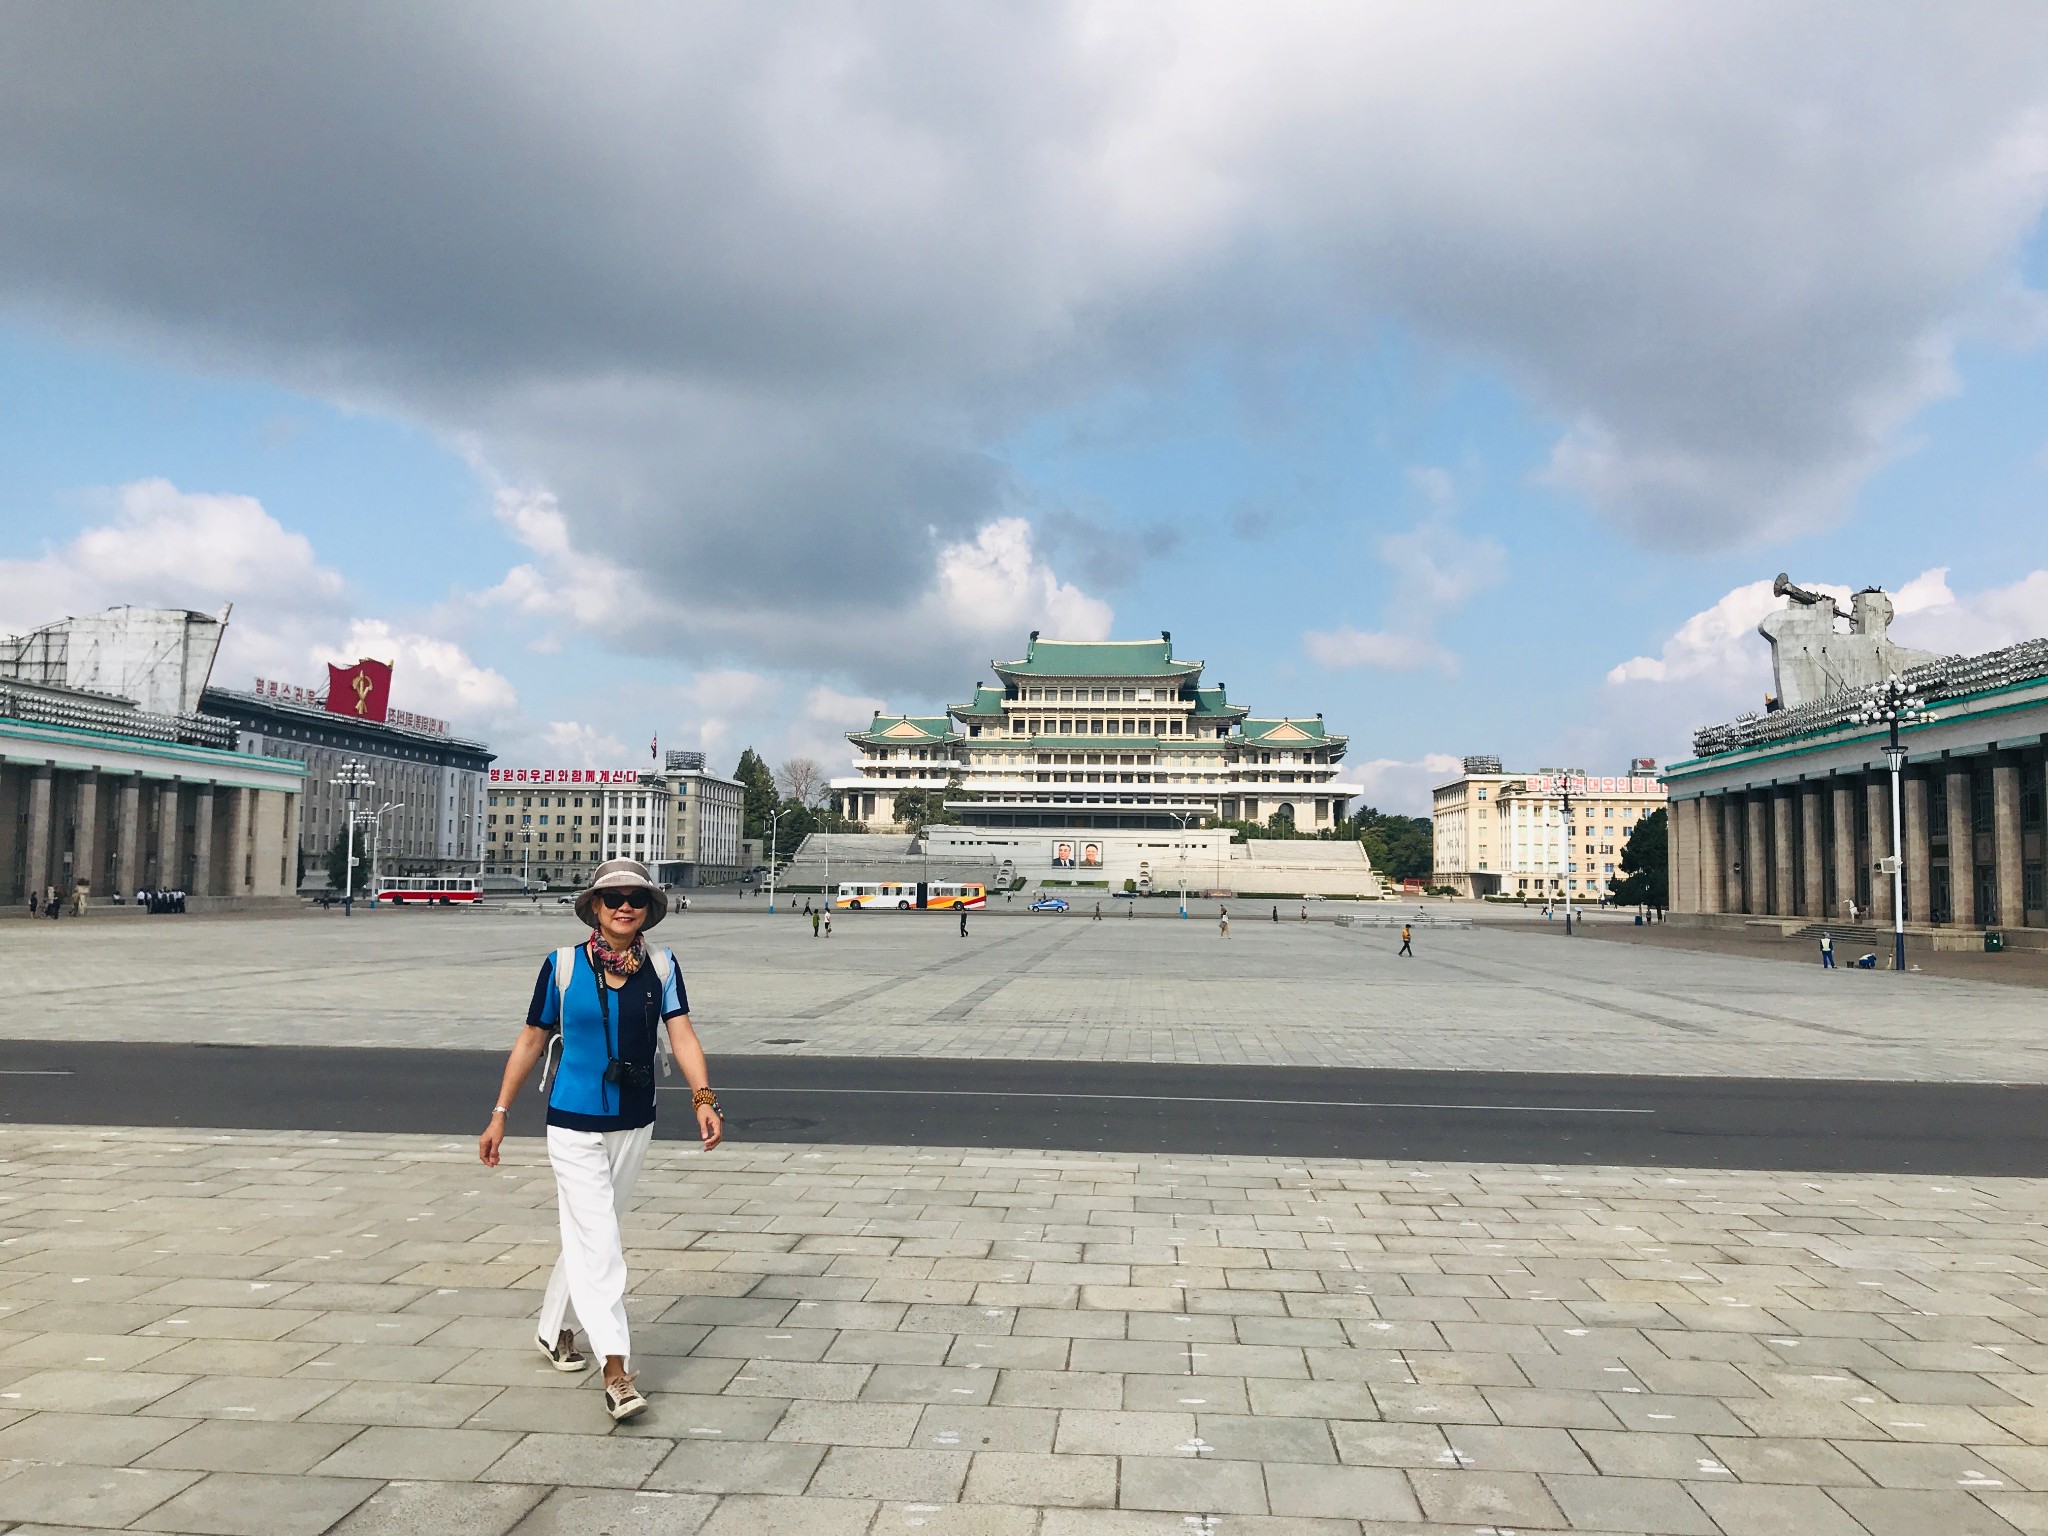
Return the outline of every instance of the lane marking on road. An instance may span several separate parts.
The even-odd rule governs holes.
[[[725,1087],[736,1092],[927,1097],[976,1097],[1133,1102],[1161,1102],[1313,1107],[1436,1110],[1440,1111],[1653,1116],[1659,1112],[1650,1108],[1383,1101],[1318,1100],[1081,1092],[1069,1093],[1038,1091],[771,1086],[750,1087],[728,1083]],[[658,1091],[677,1093],[691,1090],[671,1085]]]
[[[76,1075],[74,1071],[61,1069],[0,1069],[0,1075],[45,1076],[67,1076]]]

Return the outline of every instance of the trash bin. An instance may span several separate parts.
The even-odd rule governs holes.
[[[1634,926],[1642,926],[1644,922],[1643,916],[1639,911],[1634,918]]]
[[[1987,930],[1984,936],[1984,947],[1986,952],[2002,952],[2005,947],[2003,931]]]

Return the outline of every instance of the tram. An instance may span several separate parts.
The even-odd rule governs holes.
[[[479,901],[481,881],[475,876],[435,876],[413,875],[386,877],[378,879],[374,900],[394,905],[472,903]]]
[[[832,905],[838,909],[950,910],[960,908],[980,909],[986,907],[986,887],[980,882],[881,881],[877,882],[840,882]]]

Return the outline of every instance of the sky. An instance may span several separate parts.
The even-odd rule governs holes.
[[[1896,593],[1902,642],[1973,651],[2048,633],[2048,9],[2024,4],[1339,7],[1279,4],[336,7],[0,7],[0,631],[127,601],[234,610],[215,677],[319,683],[323,661],[392,660],[395,705],[446,718],[514,764],[630,766],[661,745],[848,764],[844,735],[878,710],[935,713],[1045,634],[1173,640],[1258,715],[1324,713],[1372,804],[1414,812],[1465,753],[1596,770],[1688,756],[1691,730],[1762,705],[1770,578]]]

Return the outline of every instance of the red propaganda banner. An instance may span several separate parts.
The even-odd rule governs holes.
[[[386,720],[392,670],[389,664],[370,659],[362,659],[346,669],[329,663],[329,683],[326,708],[331,713],[380,723]]]

